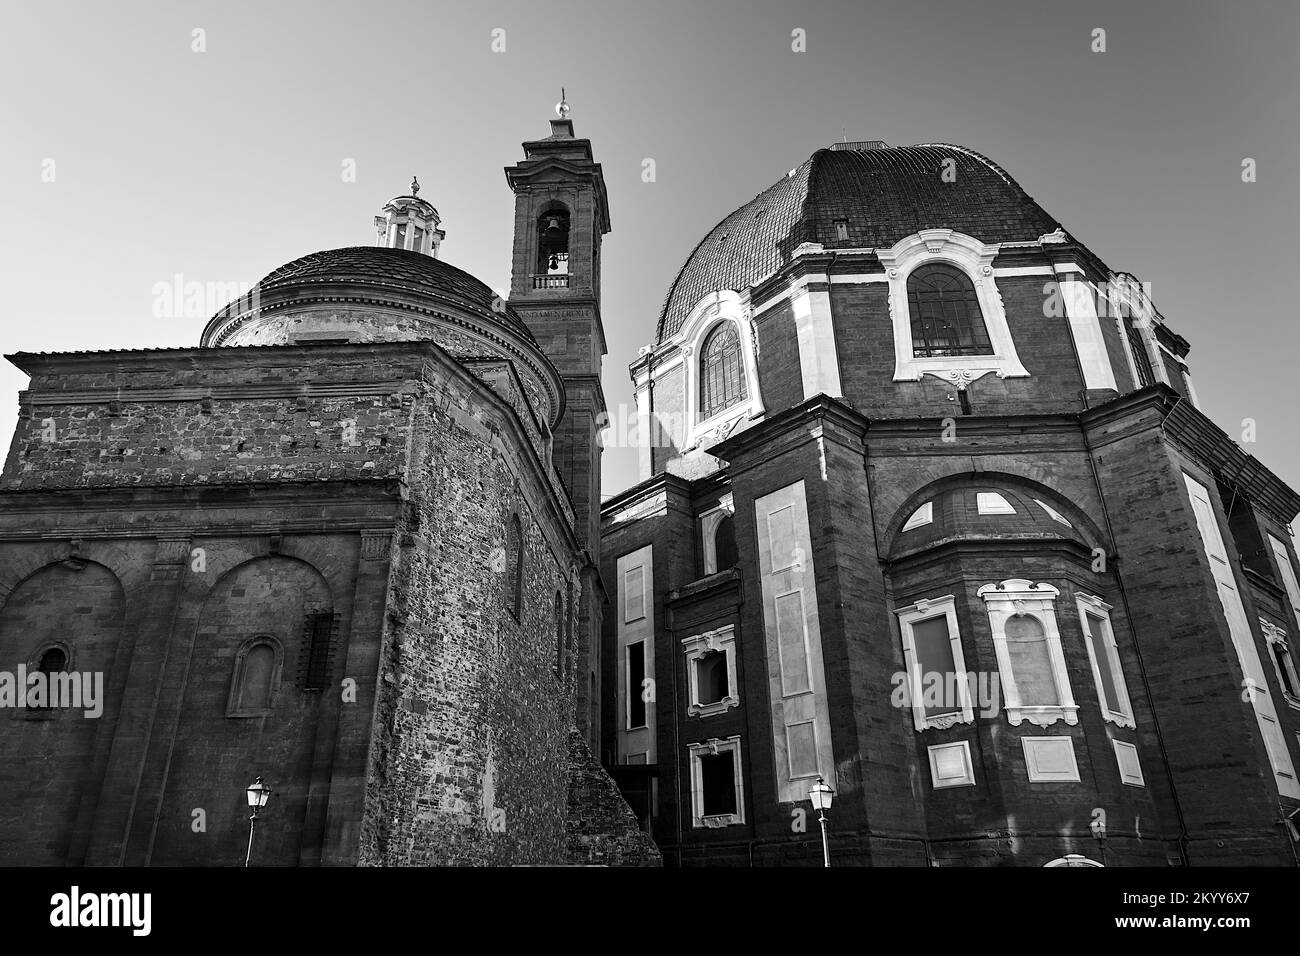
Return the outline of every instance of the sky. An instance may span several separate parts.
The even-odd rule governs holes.
[[[1142,278],[1170,326],[1191,342],[1190,367],[1203,410],[1233,438],[1255,437],[1242,445],[1292,486],[1300,487],[1300,449],[1292,375],[1300,339],[1293,303],[1300,215],[1300,3],[1274,2],[798,2],[338,2],[4,2],[0,52],[0,352],[190,346],[221,301],[163,305],[158,289],[182,281],[216,289],[249,285],[282,263],[319,249],[372,243],[374,214],[417,174],[447,233],[441,257],[501,290],[509,285],[513,199],[501,169],[522,158],[521,141],[545,136],[563,86],[578,136],[590,138],[607,183],[613,228],[603,247],[604,386],[612,414],[633,402],[627,367],[652,336],[666,290],[695,244],[714,224],[822,147],[838,139],[962,143],[991,157],[1104,263]],[[0,433],[7,448],[26,376],[0,361]],[[635,449],[608,447],[603,492],[613,494],[638,480]],[[1245,158],[1255,160],[1256,182],[1241,181]],[[794,30],[804,30],[806,50],[792,50]],[[646,158],[654,159],[655,181],[641,178]],[[1105,31],[1105,52],[1093,52],[1097,29]]]

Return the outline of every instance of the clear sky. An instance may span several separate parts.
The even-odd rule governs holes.
[[[611,407],[632,403],[627,365],[650,339],[668,284],[707,229],[820,147],[840,138],[965,144],[990,156],[1109,266],[1143,278],[1171,327],[1191,341],[1190,368],[1205,411],[1235,439],[1253,418],[1257,441],[1243,446],[1293,486],[1300,486],[1295,367],[1300,341],[1295,312],[1300,202],[1300,4],[1293,2],[740,2],[272,2],[4,2],[0,50],[0,348],[5,352],[195,345],[209,310],[154,315],[158,282],[248,283],[307,251],[373,242],[372,216],[417,173],[447,232],[442,257],[499,289],[508,287],[513,203],[501,169],[521,158],[520,141],[545,136],[563,84],[578,135],[590,138],[607,180],[613,227],[604,248],[605,388]],[[25,375],[0,362],[0,432],[7,448]],[[634,450],[606,452],[606,495],[637,480]],[[1245,157],[1257,162],[1257,182],[1241,182]],[[1106,30],[1106,53],[1091,52],[1095,28]],[[641,181],[644,158],[656,160],[656,182]],[[791,51],[795,28],[806,30],[806,52]],[[491,51],[495,28],[505,29],[505,52]],[[354,160],[355,182],[341,173]]]

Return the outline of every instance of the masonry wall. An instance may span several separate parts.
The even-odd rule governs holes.
[[[23,861],[50,863],[238,865],[248,834],[243,788],[261,773],[275,792],[253,851],[262,863],[310,865],[558,862],[567,858],[574,672],[570,620],[556,620],[556,599],[577,582],[572,510],[505,399],[429,344],[399,346],[197,350],[190,353],[99,353],[37,360],[0,492],[0,647],[6,661],[27,659],[54,635],[65,635],[75,667],[104,672],[106,703],[97,721],[62,714],[21,720],[21,732],[5,736],[18,767],[25,753],[50,753],[49,792],[39,807],[6,798],[0,817]],[[279,649],[270,713],[235,717],[228,710],[238,653],[255,636]],[[305,617],[313,612],[333,616],[327,672],[319,691],[303,686]],[[506,609],[503,528],[513,512],[525,527],[523,597],[517,618]]]
[[[1242,674],[1184,488],[1184,470],[1207,487],[1212,498],[1217,498],[1213,479],[1201,466],[1164,442],[1153,411],[1140,421],[1107,422],[1093,429],[1101,484],[1114,519],[1116,543],[1147,670],[1152,701],[1163,729],[1172,776],[1188,831],[1188,857],[1193,865],[1293,865],[1279,820],[1276,788],[1250,704],[1242,698]],[[1257,647],[1263,643],[1249,589],[1242,588],[1242,598]],[[1223,534],[1235,569],[1239,564],[1229,535]],[[1130,467],[1133,460],[1145,462],[1140,471]]]

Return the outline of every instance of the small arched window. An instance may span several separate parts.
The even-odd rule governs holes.
[[[708,335],[701,350],[700,365],[700,419],[707,419],[746,399],[747,395],[740,339],[735,324],[729,321],[723,321]]]
[[[921,266],[908,275],[907,286],[914,357],[925,357],[994,354],[973,283],[963,271],[951,265],[936,263]]]
[[[272,706],[282,660],[282,650],[278,642],[268,636],[259,636],[249,640],[237,651],[227,709],[227,717],[263,717],[272,715]]]
[[[52,712],[51,708],[55,703],[55,688],[51,679],[56,674],[68,669],[68,652],[63,648],[56,645],[47,648],[40,654],[36,669],[47,677],[47,682],[43,692],[36,692],[34,696],[27,688],[22,688],[19,694],[26,694],[27,708],[32,715],[47,716]]]
[[[67,653],[61,648],[56,646],[48,649],[42,654],[37,668],[46,675],[50,675],[64,671],[67,665]]]
[[[517,514],[512,514],[508,520],[506,529],[505,598],[508,610],[517,618],[520,616],[522,603],[523,568],[523,542],[521,521]]]

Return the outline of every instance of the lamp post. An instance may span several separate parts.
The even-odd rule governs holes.
[[[825,784],[823,777],[819,775],[816,783],[808,793],[813,806],[818,811],[821,828],[823,848],[824,866],[830,867],[828,841],[825,815],[824,811],[830,809],[832,803],[834,791]]]
[[[263,778],[259,775],[254,782],[246,790],[248,805],[250,809],[250,827],[249,840],[245,865],[247,868],[250,864],[255,822],[258,812],[265,807],[272,792],[270,788],[263,783]]]

